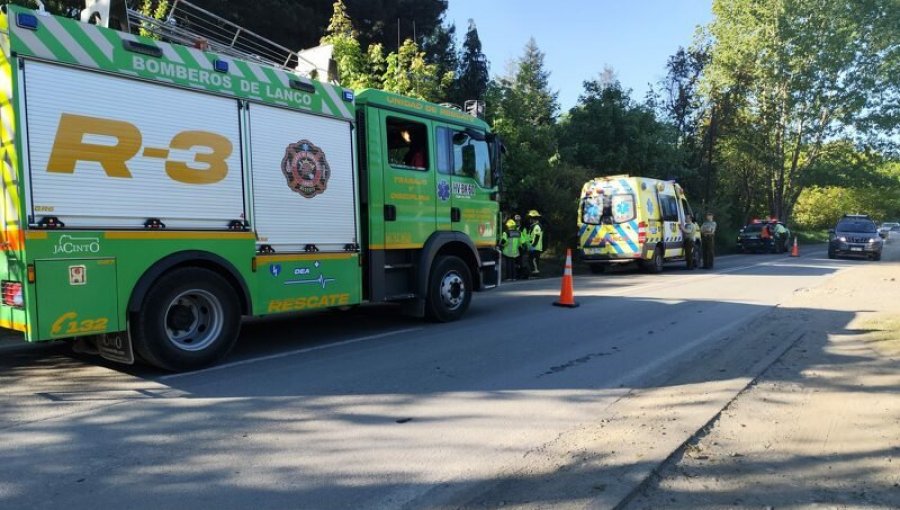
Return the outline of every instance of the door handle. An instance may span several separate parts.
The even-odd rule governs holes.
[[[461,211],[459,208],[453,207],[451,209],[451,222],[460,222],[461,220]]]
[[[387,204],[384,204],[384,221],[396,221],[397,215],[396,210],[396,206]]]

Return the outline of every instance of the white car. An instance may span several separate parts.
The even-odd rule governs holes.
[[[887,238],[892,230],[897,231],[895,230],[900,229],[900,223],[894,222],[885,222],[881,224],[881,225],[878,231],[880,236],[883,238]]]

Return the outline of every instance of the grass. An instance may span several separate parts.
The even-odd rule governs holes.
[[[797,231],[795,233],[798,238],[798,242],[801,244],[811,244],[824,243],[828,242],[829,235],[827,229],[819,229],[821,230]]]
[[[865,326],[870,332],[866,335],[865,341],[870,344],[872,348],[884,355],[889,356],[895,356],[900,355],[900,318],[893,316],[878,319],[874,319],[866,323]]]

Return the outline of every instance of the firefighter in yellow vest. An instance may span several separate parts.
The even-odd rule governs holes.
[[[502,273],[505,279],[516,280],[519,269],[519,261],[522,236],[514,219],[509,219],[505,225],[505,230],[501,233],[500,246],[503,259],[503,264]]]
[[[524,234],[528,269],[533,276],[540,275],[539,261],[543,250],[543,232],[540,223],[541,214],[536,210],[530,210],[527,215],[529,226],[525,229]]]

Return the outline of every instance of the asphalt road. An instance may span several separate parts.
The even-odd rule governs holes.
[[[70,354],[65,346],[0,348],[0,508],[345,508],[494,507],[509,503],[550,507],[611,506],[635,489],[652,469],[725,405],[755,374],[795,340],[791,332],[774,329],[758,342],[758,320],[790,295],[818,285],[835,272],[874,262],[826,259],[820,246],[795,259],[780,255],[721,256],[714,271],[688,271],[673,263],[659,276],[630,271],[575,278],[577,309],[551,307],[558,295],[559,278],[519,282],[474,297],[468,316],[456,323],[435,325],[404,317],[394,307],[382,306],[247,322],[236,351],[220,366],[194,373],[167,375],[142,367],[122,367]],[[674,410],[672,402],[693,395]],[[620,432],[603,433],[606,423]]]

